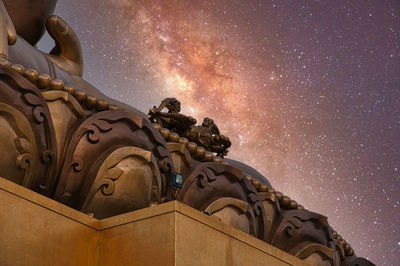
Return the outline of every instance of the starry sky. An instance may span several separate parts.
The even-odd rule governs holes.
[[[85,60],[85,78],[108,96],[129,104],[145,112],[166,97],[177,97],[182,103],[182,112],[195,117],[199,123],[205,116],[213,118],[222,133],[230,138],[233,144],[227,157],[248,163],[267,177],[275,188],[294,199],[310,210],[326,215],[330,224],[351,244],[357,255],[366,257],[378,265],[400,265],[400,112],[400,0],[372,0],[368,1],[314,0],[216,0],[212,1],[178,0],[149,0],[143,1],[121,0],[60,0],[55,12],[72,26],[80,38]],[[52,46],[49,36],[45,36],[38,47],[48,52]]]

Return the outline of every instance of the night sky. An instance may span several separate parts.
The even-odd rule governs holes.
[[[353,247],[357,255],[366,257],[378,265],[400,265],[400,0],[350,1],[329,0],[321,1],[301,0],[271,1],[230,1],[226,0],[200,1],[60,0],[55,13],[65,19],[74,29],[80,38],[85,59],[85,78],[108,96],[129,104],[145,112],[166,97],[177,97],[182,103],[182,112],[195,117],[200,123],[205,116],[213,118],[222,133],[231,138],[233,144],[228,157],[243,161],[257,169],[267,177],[274,187],[309,209],[327,216],[329,222]],[[48,37],[38,47],[47,51],[51,47]]]

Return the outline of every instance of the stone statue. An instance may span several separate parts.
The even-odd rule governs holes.
[[[195,119],[180,113],[180,102],[174,98],[167,98],[157,107],[151,108],[148,116],[138,110],[107,97],[82,78],[83,62],[79,40],[73,30],[59,17],[51,16],[56,0],[6,0],[0,3],[0,122],[0,148],[2,155],[0,162],[0,176],[85,213],[100,219],[158,204],[175,199],[277,247],[313,265],[374,265],[367,260],[356,257],[352,248],[342,237],[329,226],[325,216],[306,210],[294,200],[274,190],[266,178],[252,168],[242,163],[225,158],[232,143],[222,134],[212,119],[207,118],[197,127]],[[38,51],[34,46],[46,28],[57,45],[48,55]],[[172,177],[182,176],[181,184],[176,187]]]
[[[188,128],[190,128],[196,124],[196,120],[192,117],[184,115],[180,113],[181,107],[181,103],[175,98],[165,98],[161,103],[159,107],[154,107],[149,110],[149,116],[150,121],[154,123],[157,122],[161,126],[167,128],[172,131],[180,135],[184,135]],[[163,108],[168,108],[168,112],[162,112]]]
[[[228,149],[231,145],[229,138],[221,134],[217,126],[211,118],[205,118],[201,126],[195,126],[197,120],[192,117],[184,115],[180,113],[180,109],[181,103],[175,98],[166,98],[161,103],[159,107],[154,107],[149,110],[149,120],[154,123],[158,123],[162,127],[166,128],[173,132],[185,137],[208,150],[215,153],[222,158],[227,155]],[[168,112],[162,112],[163,108],[168,108]]]

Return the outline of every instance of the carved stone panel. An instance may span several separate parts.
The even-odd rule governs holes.
[[[202,163],[194,167],[189,174],[184,180],[182,189],[177,197],[178,200],[190,206],[199,210],[204,211],[217,203],[219,199],[228,197],[242,201],[248,204],[248,208],[246,212],[249,223],[249,233],[265,241],[267,240],[267,225],[265,211],[264,207],[253,185],[249,182],[240,169],[226,164],[211,162],[207,163]],[[240,212],[235,213],[229,210],[232,215],[230,222],[236,219]],[[239,227],[244,225],[241,221]],[[226,216],[224,220],[229,220]],[[223,213],[224,216],[228,213]]]
[[[3,133],[0,137],[6,143],[13,133],[16,139],[11,142],[15,144],[18,152],[19,159],[17,169],[28,169],[28,174],[31,178],[24,177],[23,185],[33,190],[49,196],[54,188],[56,173],[57,151],[56,138],[49,110],[43,97],[37,87],[19,74],[12,70],[0,65],[0,102],[3,103],[2,128]],[[12,172],[16,164],[11,164],[5,167]],[[10,148],[10,156],[15,156],[15,149]],[[5,150],[7,145],[3,143]],[[15,177],[9,177],[12,181]]]
[[[260,192],[258,193],[263,203],[264,208],[266,212],[266,219],[268,227],[268,237],[269,235],[268,241],[270,241],[272,236],[272,230],[278,219],[279,218],[280,208],[279,204],[274,193],[268,192]]]
[[[308,260],[312,262],[320,261],[321,265],[325,265],[325,261],[329,261],[330,264],[334,265],[334,243],[332,233],[326,217],[316,213],[311,212],[307,210],[303,210],[293,209],[295,210],[282,211],[280,215],[280,219],[277,224],[273,233],[271,244],[285,251],[302,259]]]
[[[298,252],[295,256],[303,260],[311,265],[326,266],[335,266],[334,257],[334,253],[333,249],[332,249],[320,244],[311,243],[306,245],[303,249]]]
[[[48,91],[41,93],[47,102],[50,111],[53,124],[54,125],[57,142],[58,158],[58,166],[63,159],[63,153],[67,138],[73,126],[77,121],[79,119],[84,116],[84,110],[75,98],[70,94],[66,92],[62,91]]]
[[[159,203],[162,183],[159,170],[156,159],[150,152],[140,148],[134,147],[124,147],[116,150],[109,155],[101,166],[89,192],[84,201],[81,211],[87,213],[93,213],[94,217],[100,219],[143,208]]]
[[[250,227],[251,227],[249,217],[249,203],[234,198],[228,197],[224,197],[218,199],[209,205],[204,211],[208,213],[217,218],[222,222],[229,225],[234,227],[246,233],[250,234]]]
[[[33,156],[34,152],[37,150],[34,135],[30,126],[29,122],[23,114],[11,106],[0,102],[0,149],[3,151],[7,151],[2,154],[2,158],[0,161],[0,176],[23,186],[30,187],[33,178],[32,174],[32,170],[36,168],[38,163],[37,158]]]
[[[89,117],[72,129],[73,133],[68,140],[68,147],[65,152],[64,163],[61,170],[58,184],[54,199],[75,208],[79,208],[84,201],[89,192],[101,166],[109,155],[119,148],[130,146],[137,147],[150,152],[154,156],[160,170],[161,182],[161,196],[166,195],[166,185],[173,171],[173,165],[171,155],[168,150],[167,145],[161,136],[148,121],[143,118],[128,112],[117,110],[110,110],[97,113]]]
[[[187,170],[192,166],[192,159],[188,150],[187,149],[185,144],[172,142],[168,142],[167,144],[172,156],[175,171],[183,175],[186,175]]]

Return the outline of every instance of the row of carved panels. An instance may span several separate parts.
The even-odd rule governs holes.
[[[133,209],[145,207],[144,202],[153,201],[160,202],[162,195],[166,195],[166,185],[173,171],[172,159],[166,143],[160,135],[146,119],[128,112],[119,110],[111,110],[100,112],[89,112],[83,108],[73,96],[63,91],[41,91],[33,84],[14,71],[1,66],[0,71],[0,145],[5,154],[0,166],[0,175],[8,179],[77,209],[89,208],[88,197],[94,197],[92,189],[93,184],[99,185],[99,180],[104,179],[98,190],[105,195],[118,194],[113,192],[115,180],[127,180],[120,171],[137,176],[141,172],[150,179],[137,184],[143,192],[142,199],[132,200],[137,193],[124,192],[130,199]],[[151,190],[147,191],[149,183]],[[128,187],[132,185],[119,186]]]
[[[161,203],[173,197],[192,207],[205,212],[224,222],[316,265],[346,265],[344,256],[340,257],[332,237],[332,233],[325,217],[305,210],[281,210],[279,203],[270,192],[258,193],[246,176],[244,171],[226,162],[200,162],[191,157],[185,145],[181,143],[166,142],[163,138],[147,119],[122,110],[112,110],[97,112],[85,110],[73,96],[63,91],[41,91],[33,84],[17,73],[0,65],[0,146],[3,158],[0,162],[0,176],[45,195],[74,208],[93,215],[100,219]],[[170,187],[170,179],[174,170],[183,175],[183,188],[177,192]]]

